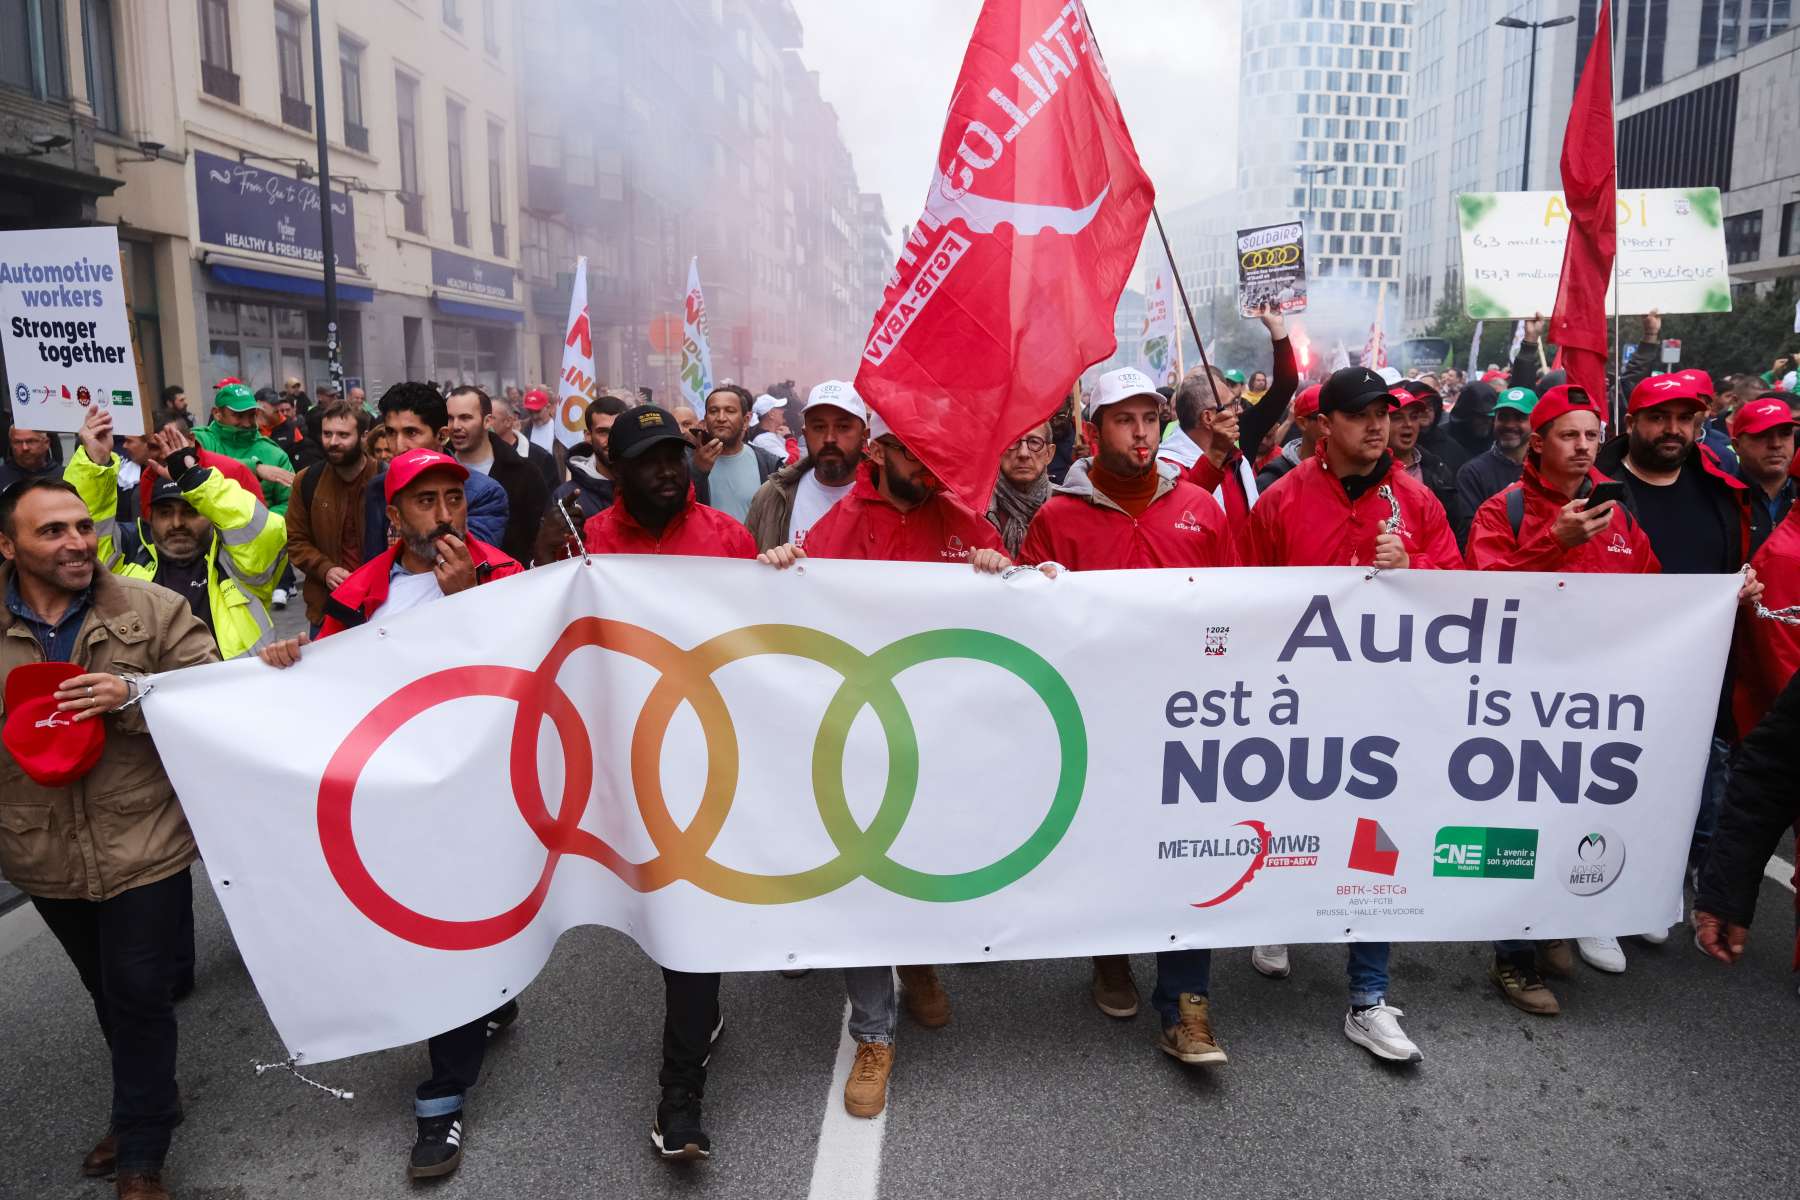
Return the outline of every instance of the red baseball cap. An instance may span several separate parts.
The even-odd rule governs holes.
[[[398,455],[390,462],[385,476],[384,491],[386,500],[391,503],[399,493],[426,472],[440,469],[452,471],[459,480],[468,480],[469,471],[454,458],[441,452],[423,448],[417,448]]]
[[[1389,395],[1395,398],[1394,409],[1402,409],[1415,405],[1427,405],[1427,395],[1431,394],[1429,388],[1423,388],[1423,392],[1414,390],[1403,383],[1396,385],[1389,389]]]
[[[1538,432],[1558,418],[1572,412],[1591,412],[1604,423],[1605,418],[1600,408],[1584,389],[1578,386],[1564,384],[1548,389],[1530,412],[1530,426],[1533,432]]]
[[[105,727],[102,719],[75,722],[75,712],[59,712],[55,692],[64,681],[86,673],[77,663],[45,662],[20,665],[7,674],[4,691],[7,718],[0,730],[0,739],[25,773],[38,784],[48,787],[62,787],[83,777],[95,766],[105,746]]]
[[[1707,372],[1697,369],[1686,369],[1677,373],[1678,377],[1688,381],[1693,388],[1696,396],[1700,398],[1710,398],[1717,395],[1711,377]]]
[[[1634,387],[1628,403],[1628,413],[1636,413],[1642,410],[1679,401],[1686,401],[1705,408],[1691,371],[1678,374],[1655,375],[1645,379]]]
[[[1734,438],[1748,434],[1760,434],[1784,425],[1793,426],[1796,421],[1791,409],[1785,401],[1777,399],[1758,399],[1743,406],[1732,419],[1730,433]]]
[[[1313,384],[1302,390],[1294,402],[1293,415],[1295,419],[1317,415],[1319,408],[1319,397],[1322,384]]]
[[[524,393],[522,400],[522,406],[526,411],[533,412],[540,411],[551,403],[551,399],[548,393],[540,389],[532,389]]]
[[[1509,377],[1506,371],[1499,369],[1494,369],[1488,371],[1482,375],[1481,382],[1492,384],[1501,381],[1505,380]]]

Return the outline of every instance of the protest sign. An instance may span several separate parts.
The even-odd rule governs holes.
[[[696,255],[691,261],[683,308],[683,335],[680,352],[679,377],[682,402],[698,413],[705,413],[706,399],[715,385],[710,355],[708,322]]]
[[[1735,576],[1600,576],[1324,569],[1174,570],[985,576],[946,565],[810,561],[802,573],[710,558],[594,556],[479,587],[305,647],[300,665],[282,673],[251,658],[156,676],[145,712],[245,961],[289,1050],[309,1062],[414,1042],[482,1015],[529,984],[566,928],[597,923],[623,931],[664,966],[695,971],[1038,958],[1262,943],[1609,936],[1674,923],[1739,583]],[[218,712],[284,712],[219,739]],[[1632,637],[1658,655],[1619,653],[1617,613],[1633,613]]]
[[[1607,292],[1607,310],[1625,314],[1719,312],[1731,311],[1730,284],[1718,188],[1621,190],[1617,198],[1617,287],[1623,302],[1616,307],[1613,287]],[[1465,312],[1474,318],[1528,318],[1553,311],[1570,218],[1561,191],[1498,193],[1462,193],[1457,198],[1461,236]]]
[[[593,354],[587,290],[587,258],[578,257],[565,332],[565,346],[555,399],[554,431],[558,444],[566,447],[582,443],[586,437],[586,407],[599,395]]]
[[[1138,369],[1161,385],[1178,386],[1183,375],[1180,344],[1174,309],[1171,273],[1166,266],[1154,272],[1151,283],[1145,294],[1145,306],[1138,358]]]
[[[16,426],[47,432],[75,432],[83,426],[92,405],[111,408],[116,434],[141,435],[145,430],[145,415],[121,274],[121,260],[116,228],[95,227],[0,232],[0,347],[3,351]]]
[[[1307,285],[1304,252],[1304,230],[1299,222],[1237,230],[1238,294],[1240,313],[1245,316],[1254,316],[1258,307],[1266,304],[1275,305],[1282,314],[1304,312],[1307,305]]]

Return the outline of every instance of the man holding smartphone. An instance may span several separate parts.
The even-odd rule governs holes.
[[[745,440],[752,409],[752,400],[746,389],[730,384],[717,387],[706,398],[703,424],[696,426],[691,469],[709,483],[711,498],[703,501],[739,522],[745,521],[752,498],[768,478],[784,464],[784,460]]]

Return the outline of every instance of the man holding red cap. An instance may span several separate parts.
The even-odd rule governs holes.
[[[805,532],[804,550],[790,542],[761,553],[760,560],[783,570],[805,557],[968,564],[983,573],[999,573],[1011,565],[995,527],[947,495],[935,477],[876,413],[869,414],[863,461],[848,492]],[[850,1005],[849,1033],[858,1046],[843,1097],[848,1114],[871,1119],[884,1110],[893,1060],[897,1009],[894,974],[897,968],[908,1013],[924,1028],[939,1028],[950,1020],[950,1004],[933,965],[850,967],[843,972]]]
[[[501,551],[468,535],[464,485],[470,472],[455,459],[439,451],[421,447],[403,452],[390,461],[383,482],[389,526],[399,535],[387,551],[358,567],[326,600],[321,639],[378,619],[389,619],[420,605],[524,570]],[[448,1176],[460,1166],[465,1132],[463,1112],[466,1093],[478,1081],[489,1038],[517,1020],[517,1001],[510,1001],[492,1014],[432,1038],[427,1042],[432,1075],[415,1090],[416,1140],[409,1157],[409,1179]],[[273,643],[259,654],[270,666],[286,669],[299,661],[306,637]]]
[[[177,1033],[173,994],[181,962],[190,952],[191,866],[197,850],[137,702],[145,675],[218,660],[217,646],[185,598],[145,580],[112,574],[98,567],[96,523],[74,487],[58,479],[17,480],[0,495],[0,595],[0,678],[5,716],[0,739],[0,873],[26,893],[69,957],[91,997],[110,1054],[113,1091],[108,1131],[81,1163],[84,1175],[116,1175],[116,1195],[134,1200],[161,1200],[169,1195],[161,1180],[162,1166],[181,1113],[176,1081]]]
[[[1063,482],[1032,520],[1019,555],[1022,562],[1034,565],[1053,563],[1075,571],[1158,567],[1199,568],[1235,566],[1238,556],[1225,513],[1209,493],[1184,479],[1173,464],[1157,459],[1159,396],[1150,377],[1128,367],[1102,376],[1089,412],[1098,438],[1094,456],[1073,463]],[[1210,1025],[1210,949],[1189,949],[1157,953],[1157,983],[1151,1000],[1159,1018],[1160,1049],[1185,1064],[1215,1064],[1227,1061]],[[1125,1020],[1136,1015],[1140,1004],[1127,955],[1096,956],[1092,992],[1097,1007],[1106,1015]]]
[[[1731,432],[1738,465],[1737,476],[1746,485],[1751,519],[1751,551],[1753,555],[1784,520],[1794,501],[1797,486],[1791,471],[1794,459],[1796,422],[1785,393],[1766,392],[1739,409],[1731,421]]]
[[[1325,430],[1314,457],[1279,479],[1251,513],[1244,549],[1247,563],[1265,566],[1372,566],[1379,569],[1459,569],[1461,560],[1442,505],[1425,486],[1397,468],[1389,451],[1390,411],[1395,401],[1384,378],[1366,367],[1347,367],[1334,372],[1321,388],[1319,403]],[[1380,1059],[1403,1062],[1419,1062],[1423,1055],[1398,1024],[1401,1010],[1387,1003],[1389,944],[1358,941],[1348,947],[1349,1010],[1344,1021],[1345,1036]],[[1287,946],[1255,946],[1251,965],[1268,977],[1283,978],[1290,972]]]
[[[1286,443],[1273,459],[1266,464],[1258,474],[1256,479],[1259,495],[1269,490],[1277,480],[1314,455],[1324,424],[1318,413],[1318,399],[1322,384],[1312,384],[1301,391],[1294,401],[1292,415],[1294,427],[1299,430],[1300,436]]]

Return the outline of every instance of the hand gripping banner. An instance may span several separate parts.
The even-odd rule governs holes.
[[[595,923],[624,931],[661,964],[691,971],[1067,956],[1277,942],[1523,938],[1618,934],[1673,923],[1734,609],[1736,579],[1305,570],[1153,571],[992,578],[952,566],[823,562],[782,574],[754,563],[622,556],[541,568],[312,645],[290,672],[243,660],[159,676],[146,712],[245,960],[289,1052],[313,1062],[409,1043],[477,1017],[530,983],[565,929]],[[218,712],[293,713],[280,727],[219,729]],[[1615,631],[1629,611],[1632,643],[1661,653],[1631,653]]]

